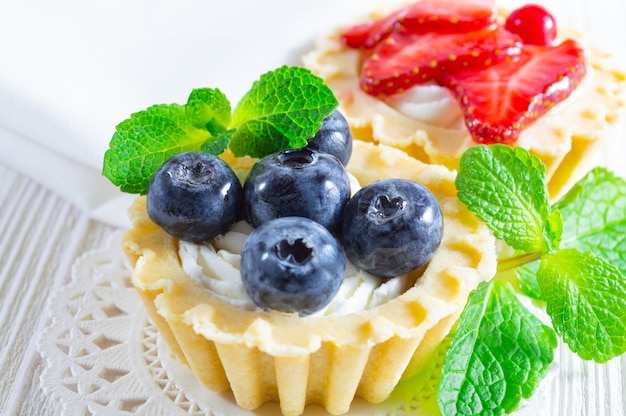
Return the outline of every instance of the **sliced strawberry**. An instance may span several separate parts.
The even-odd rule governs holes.
[[[464,112],[466,124],[475,141],[482,143],[511,143],[515,142],[521,130],[558,103],[567,98],[580,82],[586,73],[584,53],[575,41],[567,40],[558,46],[526,46],[519,58],[491,66],[482,71],[465,71],[448,76],[447,84],[456,96]]]
[[[455,33],[478,30],[495,23],[497,15],[495,0],[421,0],[408,8],[400,23],[401,27],[410,33],[424,33],[432,31],[442,33]]]
[[[376,47],[373,53],[363,63],[360,83],[363,90],[372,95],[389,95],[397,93],[417,84],[433,81],[440,82],[447,74],[456,72],[466,68],[481,69],[515,55],[519,54],[522,46],[518,36],[498,27],[494,30],[487,30],[450,34],[429,33],[421,34],[394,33]]]
[[[406,7],[387,16],[377,20],[356,25],[343,32],[340,39],[348,46],[352,48],[370,48],[374,46],[380,41],[388,36],[394,29],[398,22],[406,11]]]
[[[448,33],[457,33],[481,29],[495,22],[497,11],[494,0],[421,0],[380,19],[374,21],[356,25],[346,30],[341,36],[342,41],[347,45],[353,48],[371,48],[395,31],[402,31],[412,33],[425,33],[429,32]]]

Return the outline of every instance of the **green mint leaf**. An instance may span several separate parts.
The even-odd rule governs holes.
[[[552,321],[553,327],[574,352],[584,359],[590,359],[602,363],[626,352],[626,280],[618,269],[602,258],[590,252],[581,252],[577,249],[565,248],[542,258],[537,277],[543,299],[546,303],[546,310]]]
[[[547,247],[547,252],[552,252],[556,250],[560,247],[562,239],[563,227],[563,222],[561,212],[557,209],[552,209],[547,219],[543,229],[544,235],[544,239],[546,243]]]
[[[590,251],[608,261],[615,266],[626,276],[626,181],[604,168],[596,168],[591,171],[570,190],[555,206],[562,213],[564,227],[562,247],[576,248],[582,251]]]
[[[185,107],[188,119],[194,127],[201,129],[206,129],[214,136],[226,131],[231,121],[231,105],[227,98],[219,89],[202,88],[192,90]]]
[[[538,261],[534,261],[518,267],[515,270],[518,285],[521,292],[532,299],[539,300],[543,300],[541,290],[537,278],[537,273],[540,262]]]
[[[538,158],[522,148],[503,145],[479,145],[468,149],[462,156],[456,181],[459,199],[491,228],[497,238],[501,239],[515,249],[528,253],[541,253],[551,251],[558,247],[561,224],[559,215],[551,212],[548,193],[545,183],[545,166]]]
[[[203,152],[212,153],[210,154],[218,155],[222,154],[228,147],[231,139],[234,133],[234,130],[228,130],[220,133],[203,143],[200,149]]]
[[[320,129],[322,120],[332,113],[338,105],[338,101],[329,87],[324,84],[323,80],[304,68],[284,66],[276,70],[267,73],[254,83],[251,89],[241,100],[234,110],[231,127],[237,130],[231,139],[230,148],[236,156],[244,156],[261,157],[280,150],[305,146],[307,142]]]
[[[554,357],[557,340],[553,330],[545,325],[522,305],[508,282],[493,279],[480,284],[470,297],[453,335],[443,366],[438,395],[439,409],[444,416],[461,415],[499,415],[510,412],[518,406],[522,398],[527,398],[531,396],[546,373]]]
[[[187,116],[185,106],[172,104],[170,105],[156,105],[135,114],[118,125],[104,157],[103,174],[108,178],[124,192],[139,194],[146,194],[151,177],[161,164],[170,157],[177,153],[185,151],[197,151],[210,137],[210,133],[205,129],[195,127],[189,120]]]

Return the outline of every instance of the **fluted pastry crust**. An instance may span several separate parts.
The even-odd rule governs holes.
[[[124,237],[123,247],[134,268],[132,281],[172,352],[190,367],[200,381],[212,390],[221,391],[232,389],[238,405],[253,410],[268,401],[279,401],[284,415],[299,415],[308,403],[320,403],[333,415],[347,412],[355,395],[376,404],[386,399],[404,373],[411,373],[448,333],[462,310],[470,293],[479,283],[492,277],[496,268],[495,240],[488,228],[458,201],[454,184],[455,173],[444,167],[427,165],[394,148],[355,141],[353,156],[347,169],[363,184],[387,177],[413,179],[428,186],[440,202],[444,215],[444,234],[442,244],[429,264],[415,275],[416,283],[402,295],[370,310],[339,316],[301,318],[294,314],[243,310],[217,298],[194,282],[182,269],[178,254],[178,242],[149,220],[145,208],[145,197],[138,198],[129,212],[134,226]],[[226,159],[241,173],[250,167],[251,160],[238,160],[226,155]]]

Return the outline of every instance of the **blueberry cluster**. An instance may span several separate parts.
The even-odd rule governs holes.
[[[443,219],[438,202],[426,187],[411,181],[390,179],[375,182],[361,189],[351,198],[350,180],[344,166],[348,163],[352,150],[352,137],[347,122],[338,111],[324,120],[320,130],[305,148],[281,151],[259,159],[250,172],[243,187],[230,167],[215,155],[194,152],[182,153],[169,159],[152,178],[147,197],[147,207],[150,218],[167,232],[179,239],[196,242],[209,240],[227,231],[233,223],[243,218],[255,227],[242,249],[240,269],[244,288],[258,307],[308,315],[324,307],[333,299],[340,287],[346,267],[346,258],[362,269],[382,277],[391,277],[419,268],[429,261],[442,239]]]

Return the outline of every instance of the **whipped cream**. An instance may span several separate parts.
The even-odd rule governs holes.
[[[179,255],[183,269],[194,281],[217,297],[238,307],[250,310],[257,310],[258,308],[246,293],[241,279],[240,266],[241,252],[243,245],[249,234],[253,231],[253,227],[247,223],[242,221],[235,224],[228,233],[218,237],[209,243],[195,243],[180,241],[179,246]],[[407,275],[398,276],[388,280],[377,277],[359,269],[348,261],[342,285],[334,299],[324,308],[311,316],[343,315],[373,308],[386,302],[400,295],[406,290],[409,283]]]
[[[446,128],[453,128],[457,129],[464,128],[464,120],[461,108],[457,101],[448,89],[433,82],[427,84],[417,85],[410,88],[401,93],[382,98],[387,104],[406,116],[423,122],[432,125],[440,126]]]

